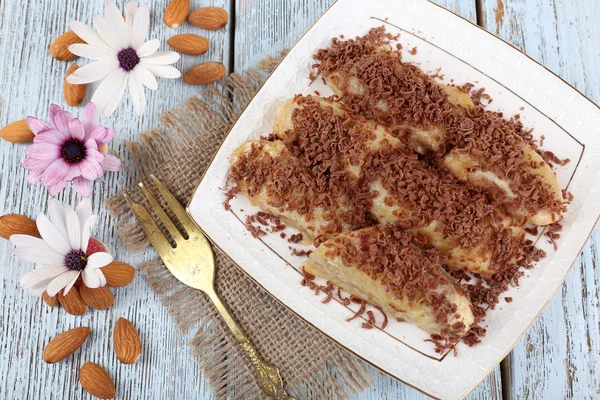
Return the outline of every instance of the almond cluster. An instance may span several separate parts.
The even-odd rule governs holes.
[[[133,364],[138,360],[142,352],[140,337],[134,325],[128,320],[120,317],[115,326],[113,334],[113,344],[116,357],[124,364]],[[90,329],[86,327],[79,327],[67,331],[53,338],[45,347],[42,354],[44,361],[49,364],[54,364],[67,358],[80,348],[90,333]],[[106,370],[96,363],[88,362],[79,369],[79,381],[83,388],[93,396],[103,399],[110,399],[116,396],[115,385]]]
[[[218,30],[223,28],[227,25],[228,19],[228,15],[227,11],[220,7],[201,7],[190,12],[190,0],[173,0],[166,7],[163,19],[166,25],[172,28],[177,28],[187,19],[190,23],[199,28],[206,30]],[[183,76],[184,82],[193,85],[197,85],[211,83],[224,77],[226,73],[224,65],[219,62],[204,62],[191,67]],[[167,42],[173,49],[183,54],[197,56],[205,53],[209,48],[210,43],[205,37],[193,34],[179,34],[170,38]]]

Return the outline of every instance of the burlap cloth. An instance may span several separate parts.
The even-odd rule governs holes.
[[[372,378],[361,361],[300,319],[270,296],[251,280],[220,251],[214,247],[217,267],[216,278],[217,292],[265,360],[280,369],[284,384],[289,393],[299,399],[333,399],[347,397],[348,393],[359,391],[372,383]],[[153,173],[169,188],[182,204],[187,204],[202,175],[234,122],[258,89],[266,74],[254,70],[248,70],[241,74],[231,74],[219,83],[207,86],[200,95],[163,114],[159,120],[163,128],[140,133],[138,142],[127,142],[126,149],[135,168],[131,172],[138,181]],[[139,266],[143,275],[163,303],[181,331],[193,335],[189,345],[203,372],[203,376],[209,380],[218,398],[251,399],[264,397],[255,379],[253,372],[240,348],[207,296],[184,285],[174,278],[158,257]],[[133,251],[139,251],[149,245],[141,226],[135,220],[123,197],[120,193],[107,200],[108,208],[119,223],[118,232],[125,245]],[[268,57],[257,66],[260,71],[270,72],[276,65],[278,60]],[[136,198],[136,185],[125,189]]]

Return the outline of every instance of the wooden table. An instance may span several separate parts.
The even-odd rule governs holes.
[[[115,380],[120,398],[215,398],[186,346],[186,338],[176,330],[165,309],[143,278],[137,277],[132,285],[116,290],[116,305],[106,312],[89,312],[83,317],[73,317],[58,309],[51,309],[18,287],[19,278],[33,266],[13,258],[11,243],[0,241],[0,399],[89,398],[77,382],[77,367],[88,361],[95,361],[104,366]],[[600,267],[600,228],[596,230],[579,261],[542,315],[512,352],[469,397],[481,399],[566,399],[600,398]],[[438,0],[437,2],[505,39],[548,67],[595,101],[600,101],[600,2],[594,0],[540,0]],[[78,19],[90,24],[93,13],[103,13],[103,0],[0,0],[0,126],[31,115],[45,119],[50,103],[63,105],[62,80],[69,63],[55,61],[46,50],[53,39],[64,32],[70,19]],[[161,23],[166,0],[151,1],[151,36],[164,42],[175,33],[194,32],[207,36],[211,42],[209,53],[198,57],[184,56],[177,66],[183,71],[201,61],[222,61],[230,71],[239,71],[252,66],[265,55],[292,45],[334,0],[192,0],[193,7],[219,5],[230,11],[230,23],[223,31],[203,32],[187,23],[175,31]],[[0,146],[0,214],[22,213],[33,217],[46,209],[47,192],[39,186],[27,185],[26,173],[20,166],[25,157],[25,146],[1,141]],[[131,103],[128,99],[106,124],[118,132],[111,147],[122,154],[125,141],[136,138],[136,133],[154,127],[160,113],[197,93],[199,89],[177,81],[159,80],[160,92],[148,94],[148,106],[144,117],[134,118]],[[100,216],[98,236],[110,245],[117,259],[135,264],[149,257],[148,251],[140,255],[131,255],[117,239],[115,227],[104,206],[104,199],[131,182],[127,172],[110,174],[94,185],[93,206]],[[56,365],[48,365],[41,361],[41,349],[56,333],[83,324],[90,326],[93,334],[74,357]],[[139,328],[144,346],[143,359],[133,366],[120,365],[112,351],[112,331],[115,320],[121,316],[131,319]],[[374,372],[376,384],[353,397],[363,399],[421,399],[425,396],[395,380]],[[65,202],[76,200],[73,192],[67,191],[58,197]],[[82,107],[72,111],[81,115]],[[126,0],[117,0],[122,7]]]

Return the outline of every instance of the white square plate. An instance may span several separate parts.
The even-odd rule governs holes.
[[[426,0],[338,0],[296,44],[261,88],[234,125],[201,181],[187,209],[209,239],[246,272],[250,277],[291,310],[344,347],[383,371],[433,397],[453,399],[465,396],[504,358],[535,320],[560,286],[590,235],[600,215],[600,108],[555,75],[510,45],[466,20]],[[458,355],[434,353],[431,343],[422,341],[428,336],[413,325],[391,321],[385,332],[378,329],[366,330],[361,327],[362,320],[346,321],[356,310],[333,301],[326,305],[308,288],[301,286],[300,268],[305,258],[292,256],[289,247],[301,248],[274,234],[254,239],[244,226],[246,217],[258,211],[241,195],[232,202],[231,211],[225,211],[223,189],[229,170],[229,156],[241,143],[271,133],[275,113],[285,100],[298,93],[313,93],[316,89],[324,96],[332,93],[317,80],[311,87],[309,77],[312,56],[319,48],[328,46],[332,37],[364,35],[371,27],[386,25],[389,32],[400,33],[399,41],[405,49],[417,48],[417,54],[403,53],[404,60],[418,64],[425,72],[433,74],[440,67],[445,81],[460,85],[469,81],[484,89],[494,99],[487,109],[504,111],[507,116],[520,114],[525,127],[534,128],[533,134],[536,138],[545,137],[543,149],[553,151],[559,158],[570,158],[571,162],[556,170],[561,186],[576,196],[564,218],[558,251],[543,239],[537,242],[549,255],[528,272],[519,286],[505,293],[514,299],[511,303],[501,302],[486,318],[487,334],[477,346],[457,345]],[[287,236],[295,232],[288,227]]]

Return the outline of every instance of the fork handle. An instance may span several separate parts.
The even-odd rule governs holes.
[[[244,351],[256,374],[259,386],[266,395],[277,400],[294,400],[294,398],[288,395],[283,386],[282,379],[277,368],[269,364],[262,359],[255,348],[247,337],[237,324],[221,300],[214,290],[207,293],[224,320],[230,329],[233,335]]]

